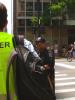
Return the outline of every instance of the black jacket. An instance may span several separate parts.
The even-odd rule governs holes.
[[[46,64],[50,65],[51,64],[50,61],[49,53],[47,49],[44,49],[41,53],[40,51],[40,55],[39,55],[42,60],[44,65]]]

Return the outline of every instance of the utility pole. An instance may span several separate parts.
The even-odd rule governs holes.
[[[27,31],[26,22],[26,0],[25,1],[25,38],[27,38],[26,36],[27,32],[26,34]]]
[[[37,12],[38,16],[38,36],[40,36],[40,0],[37,0],[37,8],[38,12],[37,10],[38,14]]]
[[[53,31],[52,27],[53,29],[52,24],[52,13],[50,9],[51,22],[50,21],[51,33],[51,44],[53,41],[53,33],[51,32]],[[52,4],[52,0],[50,0],[50,6]]]

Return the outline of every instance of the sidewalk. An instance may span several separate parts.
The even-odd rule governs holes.
[[[66,68],[75,69],[75,59],[74,59],[70,62],[66,60],[68,59],[64,58],[59,58],[61,59],[55,59],[55,65],[65,67]]]
[[[75,97],[71,97],[73,98],[69,98],[61,99],[56,99],[59,100],[75,100]]]
[[[68,59],[67,58],[58,58],[54,60],[57,62],[70,62],[66,60]],[[75,58],[74,60],[73,58],[71,62],[75,62]]]
[[[55,61],[58,62],[56,61],[60,62],[67,61],[67,59],[65,58],[56,58]]]
[[[70,77],[75,77],[75,59],[72,60],[71,62],[68,62],[66,58],[58,58],[58,59],[55,59],[55,65],[56,65],[56,67],[57,68],[56,71],[60,70],[60,72],[61,72],[65,74],[66,73],[67,75],[70,75]],[[56,100],[75,100],[75,98],[74,95],[72,95],[70,97],[68,96],[69,94],[67,93],[67,94],[65,93],[65,95],[66,97],[64,97],[64,94],[62,93],[62,94],[61,93],[59,98],[61,98],[64,97],[63,99],[56,99]],[[59,83],[66,83],[70,81],[66,81],[64,80],[64,82],[63,81],[58,81]],[[64,77],[63,79],[68,79],[68,77],[67,78]],[[66,89],[64,85],[63,90],[64,88]],[[60,91],[62,88],[60,87]],[[72,88],[69,86],[69,88]],[[75,87],[75,84],[74,87]],[[59,73],[58,73],[59,74]],[[73,80],[74,81],[74,80]],[[73,85],[72,85],[73,86]],[[67,86],[66,86],[67,87]],[[66,95],[67,95],[67,96]],[[66,97],[67,97],[67,98]]]

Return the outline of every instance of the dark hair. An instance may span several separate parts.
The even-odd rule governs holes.
[[[14,47],[21,45],[23,46],[24,44],[24,35],[14,35],[14,37],[12,39]]]
[[[0,2],[0,29],[3,29],[4,28],[7,21],[7,10],[5,6],[5,5]]]

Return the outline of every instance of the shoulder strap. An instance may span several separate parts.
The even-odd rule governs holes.
[[[11,55],[10,59],[8,63],[7,71],[6,76],[6,94],[7,92],[6,97],[7,100],[12,100],[10,98],[9,85],[9,75],[11,66],[14,62],[16,60],[17,54],[14,50]]]
[[[8,67],[7,67],[7,73],[6,73],[6,92],[7,94],[6,94],[6,98],[7,100],[12,100],[10,99],[10,91],[9,91],[10,89],[9,89],[9,77],[10,75],[9,74],[10,73],[10,69],[12,67],[13,70],[13,73],[14,73],[14,70],[15,68],[14,68],[16,63],[16,60],[18,55],[22,60],[25,63],[29,54],[29,51],[26,48],[20,47],[18,48],[17,46],[16,51],[14,50],[14,51],[12,51],[11,55],[10,55],[10,59],[8,63]],[[15,90],[16,91],[16,89]],[[12,65],[12,66],[11,66]],[[16,87],[15,87],[16,88]]]

